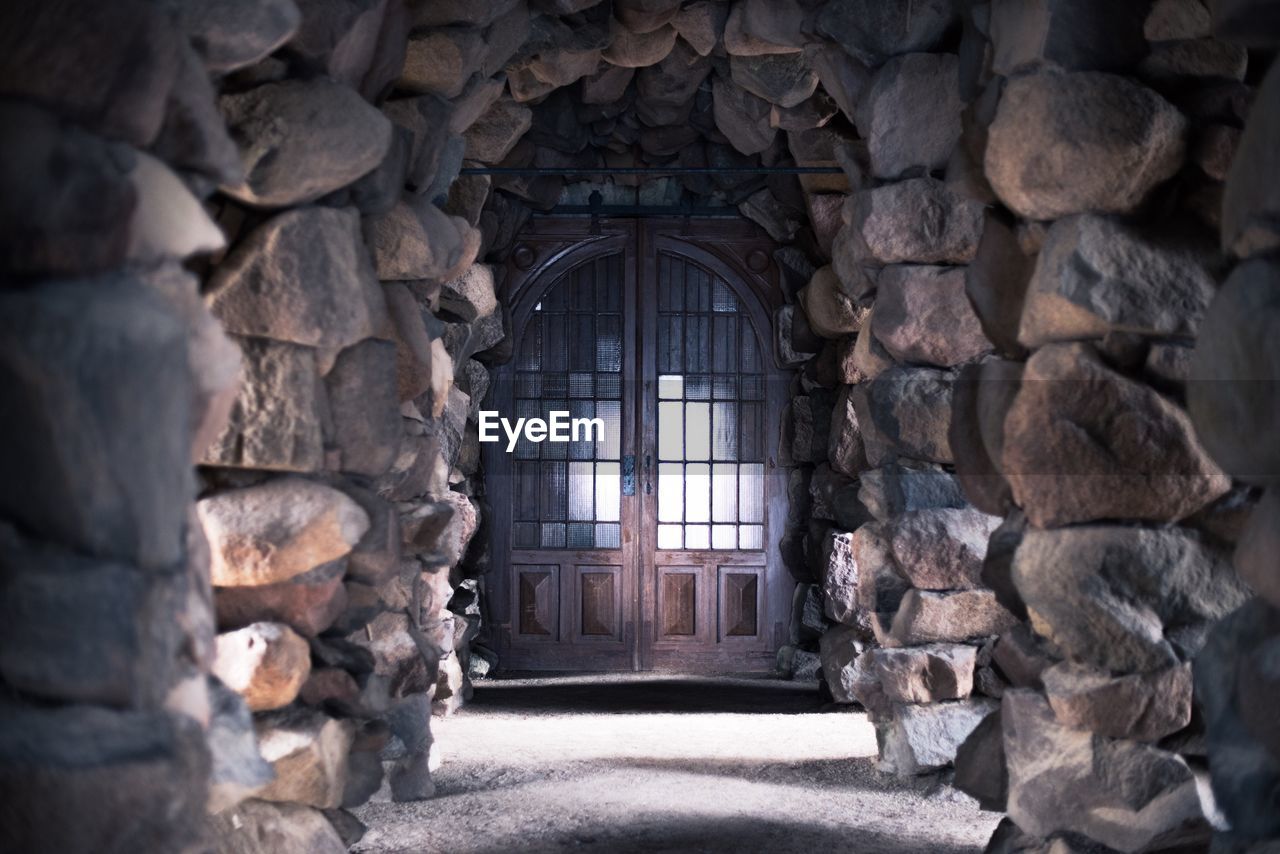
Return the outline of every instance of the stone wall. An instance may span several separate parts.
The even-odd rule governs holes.
[[[0,11],[1,163],[0,385],[8,402],[0,461],[0,680],[3,847],[19,850],[342,852],[363,830],[347,809],[374,797],[431,797],[431,715],[454,711],[495,658],[484,644],[485,496],[473,418],[511,338],[501,279],[505,254],[533,210],[587,202],[729,205],[770,233],[787,300],[774,329],[781,358],[797,369],[781,461],[792,469],[783,556],[797,582],[793,631],[779,664],[797,678],[821,678],[835,704],[861,704],[877,723],[884,771],[944,775],[1007,819],[990,851],[1202,850],[1245,851],[1274,836],[1280,756],[1274,724],[1276,460],[1277,146],[1280,82],[1247,51],[1280,43],[1280,27],[1266,3],[881,0],[171,0],[16,0]],[[459,176],[463,164],[551,168],[843,166],[843,175],[697,175],[569,181],[557,176]]]

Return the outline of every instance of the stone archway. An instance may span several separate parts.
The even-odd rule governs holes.
[[[202,834],[227,851],[258,830],[270,850],[341,850],[359,830],[349,813],[387,777],[397,800],[431,796],[429,714],[454,710],[493,659],[484,642],[487,501],[472,418],[511,339],[498,266],[532,213],[600,191],[609,203],[732,205],[786,246],[773,255],[787,300],[774,328],[780,356],[798,371],[788,415],[791,515],[780,549],[798,585],[787,663],[793,674],[820,674],[836,703],[860,703],[877,720],[886,766],[905,775],[956,767],[957,786],[1008,817],[991,850],[1098,844],[1129,852],[1207,843],[1237,850],[1280,834],[1271,797],[1280,758],[1264,712],[1277,684],[1264,656],[1275,630],[1273,450],[1275,357],[1276,78],[1258,66],[1280,35],[1265,3],[1174,0],[1128,5],[925,2],[645,0],[237,0],[20,3],[0,11],[0,109],[5,113],[0,372],[10,410],[1,467],[4,727],[0,758],[6,841],[23,850],[199,850]],[[463,167],[708,167],[717,174],[576,181],[545,175],[461,173]],[[845,175],[753,175],[728,169],[830,163]],[[1217,806],[1195,796],[1207,762]]]

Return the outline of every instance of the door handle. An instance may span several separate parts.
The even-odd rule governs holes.
[[[652,494],[652,489],[650,473],[651,465],[651,455],[647,454],[644,457],[644,469],[646,482],[645,485],[645,494],[648,495]]]
[[[625,455],[622,461],[622,495],[627,496],[635,496],[635,455]]]

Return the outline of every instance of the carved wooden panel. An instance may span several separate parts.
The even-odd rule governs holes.
[[[754,638],[760,633],[761,593],[761,569],[746,567],[733,567],[721,566],[719,591],[720,639],[741,638]]]
[[[664,639],[691,638],[698,634],[698,609],[699,566],[660,569],[660,586],[658,597],[660,637]]]
[[[578,566],[577,570],[578,576],[578,633],[582,638],[621,639],[621,568],[606,566]]]
[[[559,567],[553,564],[545,565],[517,565],[513,567],[516,583],[517,602],[516,607],[518,618],[516,627],[519,634],[534,639],[557,640],[559,636]]]

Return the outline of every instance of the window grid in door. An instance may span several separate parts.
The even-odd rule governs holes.
[[[728,283],[693,264],[665,253],[658,258],[657,387],[658,548],[671,550],[718,549],[763,549],[765,383],[763,361],[757,332]]]
[[[523,549],[620,549],[620,466],[623,407],[623,275],[621,254],[594,259],[567,272],[546,290],[523,330],[516,359],[514,400],[516,418],[550,418],[553,411],[568,411],[570,418],[600,418],[604,423],[603,439],[584,429],[576,442],[533,442],[521,435],[514,452],[513,547]]]

